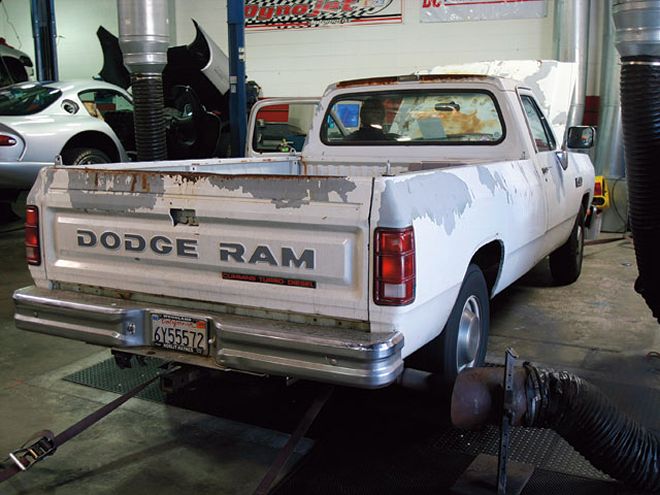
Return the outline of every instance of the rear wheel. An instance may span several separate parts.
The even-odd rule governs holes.
[[[486,281],[480,268],[475,264],[471,264],[468,268],[456,301],[445,326],[441,334],[411,356],[409,364],[413,367],[436,373],[441,373],[444,381],[452,384],[460,372],[464,369],[483,365],[485,359],[490,322],[489,315],[489,296]]]
[[[105,163],[110,163],[111,161],[110,157],[104,152],[95,148],[72,148],[64,151],[61,155],[64,165],[102,164]]]
[[[581,207],[578,214],[569,238],[563,245],[550,254],[550,268],[553,279],[558,285],[567,285],[573,283],[580,277],[583,259],[584,241],[584,224],[585,214],[584,207]]]

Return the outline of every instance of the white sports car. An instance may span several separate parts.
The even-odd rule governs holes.
[[[46,83],[33,82],[16,84],[0,90],[0,189],[29,189],[42,166],[55,163],[56,157],[60,155],[64,164],[85,164],[129,161],[129,152],[135,150],[133,123],[133,105],[131,97],[123,88],[102,81],[87,80]]]

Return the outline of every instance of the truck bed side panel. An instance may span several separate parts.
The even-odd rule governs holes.
[[[470,260],[479,248],[490,242],[499,242],[503,249],[504,258],[496,291],[509,284],[533,267],[547,249],[543,244],[545,228],[545,204],[539,175],[532,160],[517,161],[458,167],[437,171],[415,173],[377,180],[374,189],[374,206],[372,210],[372,227],[404,227],[413,224],[415,235],[417,271],[416,298],[412,305],[400,307],[372,306],[370,313],[372,329],[383,331],[395,329],[403,333],[405,338],[404,356],[433,338],[442,330],[455,301]]]

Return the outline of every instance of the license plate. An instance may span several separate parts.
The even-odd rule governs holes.
[[[152,314],[151,318],[152,334],[152,342],[154,346],[177,351],[200,355],[208,355],[208,321],[204,319],[183,316],[162,314]]]

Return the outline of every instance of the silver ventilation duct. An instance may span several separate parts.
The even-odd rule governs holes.
[[[589,28],[589,12],[590,0],[556,0],[555,4],[554,25],[554,50],[556,59],[563,62],[576,62],[578,67],[578,74],[575,89],[566,127],[581,125],[584,116],[586,94]]]
[[[135,135],[139,161],[152,161],[167,159],[166,135],[165,131],[162,72],[167,62],[167,52],[169,44],[169,15],[168,0],[118,0],[119,42],[125,64],[131,73],[132,89],[134,101]]]
[[[598,127],[598,140],[596,149],[595,162],[596,174],[605,176],[609,178],[622,178],[625,174],[625,168],[623,156],[623,139],[621,123],[619,57],[614,45],[615,41],[615,29],[612,14],[612,7],[610,2],[606,0],[603,4],[603,45],[602,66],[600,78],[601,83],[600,94],[600,105]]]
[[[660,57],[660,2],[656,0],[615,0],[613,13],[616,26],[615,44],[622,57]]]
[[[602,231],[607,232],[625,232],[628,227],[628,208],[627,185],[625,178],[625,168],[620,98],[620,58],[615,46],[615,28],[612,16],[612,4],[609,0],[598,4],[599,20],[603,26],[600,83],[600,101],[598,127],[598,137],[596,146],[594,163],[596,174],[605,176],[608,185],[610,200],[610,207],[603,212]]]

